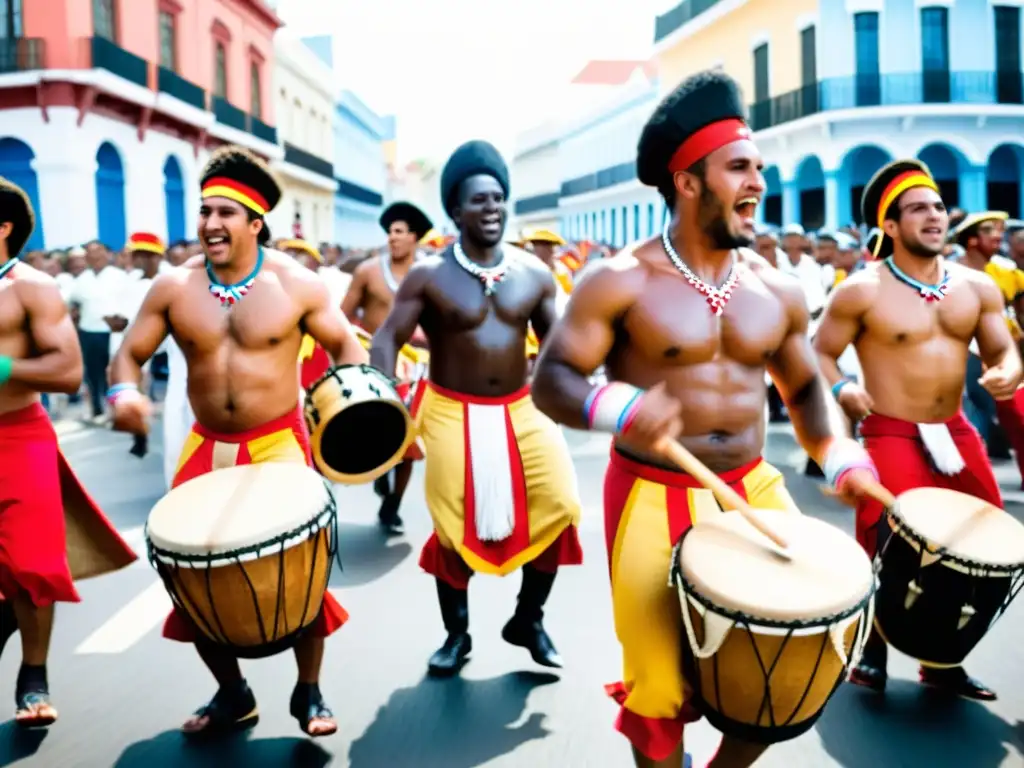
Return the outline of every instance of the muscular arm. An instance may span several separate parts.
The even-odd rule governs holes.
[[[311,274],[308,288],[309,292],[308,307],[303,319],[303,324],[306,330],[331,356],[337,364],[361,364],[367,362],[367,354],[355,335],[351,325],[340,309],[332,305],[329,288],[321,279]]]
[[[391,310],[385,321],[374,334],[370,351],[370,364],[389,376],[394,376],[398,351],[410,340],[418,325],[425,306],[425,291],[434,266],[423,264],[414,265],[400,284]]]
[[[172,275],[158,276],[147,293],[136,317],[126,334],[121,345],[110,366],[110,384],[140,384],[142,366],[151,358],[169,333],[169,326],[167,318],[171,301],[178,285]]]
[[[821,372],[829,388],[844,378],[836,362],[850,344],[854,343],[863,325],[863,321],[870,299],[868,286],[855,280],[842,282],[832,293],[821,322],[816,332],[813,345]]]
[[[354,273],[341,305],[341,312],[350,320],[354,320],[364,301],[368,274],[367,269],[368,263],[364,263],[357,268]]]
[[[556,302],[556,296],[557,288],[553,274],[548,280],[541,299],[530,318],[530,322],[538,339],[542,344],[547,337],[557,317]]]
[[[32,344],[38,354],[34,357],[12,361],[10,380],[30,387],[40,392],[55,392],[75,394],[81,385],[83,373],[83,364],[81,351],[73,322],[56,284],[30,279],[16,282],[16,289],[26,312]]]
[[[800,285],[786,285],[775,290],[785,304],[789,318],[788,332],[782,344],[769,362],[768,370],[789,411],[796,435],[802,447],[820,465],[824,465],[824,457],[829,444],[836,437],[848,437],[847,430],[838,407],[828,391],[818,366],[818,361],[807,335],[809,315]]]
[[[1004,301],[997,285],[987,278],[976,282],[976,288],[981,303],[979,319],[975,334],[983,362],[990,368],[1000,368],[1010,377],[1020,382],[1022,374],[1022,368],[1020,355],[1008,329],[1004,313]]]
[[[555,421],[574,428],[589,428],[584,416],[584,405],[593,387],[588,378],[605,362],[615,341],[615,323],[634,302],[638,284],[644,282],[637,272],[624,272],[618,264],[604,263],[591,272],[575,288],[563,315],[552,328],[538,359],[531,388],[533,399],[538,408]],[[630,260],[619,264],[636,264]]]

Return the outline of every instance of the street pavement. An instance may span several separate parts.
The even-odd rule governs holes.
[[[49,732],[26,736],[9,723],[0,725],[0,767],[101,768],[348,766],[355,768],[606,768],[632,765],[627,742],[611,728],[617,709],[603,694],[602,685],[620,678],[619,654],[612,627],[601,506],[602,475],[607,459],[607,437],[569,432],[584,505],[581,538],[588,563],[564,570],[556,584],[545,622],[568,664],[558,675],[538,669],[523,650],[505,645],[499,632],[513,609],[520,579],[475,578],[470,592],[474,656],[459,679],[439,681],[424,678],[426,660],[444,638],[432,582],[417,566],[418,549],[431,531],[418,468],[402,511],[407,525],[406,537],[385,540],[374,523],[378,502],[369,487],[339,489],[342,571],[334,576],[331,589],[351,613],[351,621],[328,642],[322,688],[341,725],[337,735],[315,742],[304,738],[286,711],[295,673],[290,654],[243,664],[260,704],[262,721],[250,735],[205,748],[186,745],[176,730],[186,717],[213,694],[214,686],[190,647],[160,639],[160,626],[171,602],[144,557],[142,528],[148,511],[164,492],[159,450],[140,460],[128,455],[128,437],[72,421],[58,424],[65,453],[83,481],[140,556],[140,561],[118,573],[79,584],[83,603],[59,608],[50,666],[51,688],[62,717]],[[938,698],[916,685],[916,665],[894,653],[889,691],[883,698],[843,685],[813,731],[770,750],[758,765],[768,768],[888,768],[1024,766],[1024,601],[1017,601],[969,659],[968,671],[997,688],[1001,699],[992,705]],[[786,426],[772,426],[767,457],[785,470],[789,486],[802,510],[852,532],[852,514],[824,497],[816,484],[799,473],[803,458]],[[711,757],[719,736],[702,722],[687,729],[687,747],[700,767]],[[0,664],[0,683],[11,697],[20,655],[15,637]],[[1000,470],[1007,488],[1020,489],[1016,472]],[[157,450],[162,442],[157,430],[149,444]],[[1021,518],[1024,509],[1012,504],[1010,510]]]

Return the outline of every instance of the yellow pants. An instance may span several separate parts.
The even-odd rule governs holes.
[[[623,655],[623,681],[606,687],[607,691],[622,707],[616,726],[648,759],[665,760],[680,743],[684,724],[699,719],[699,714],[688,703],[689,689],[684,679],[681,654],[685,635],[678,595],[669,582],[674,545],[691,524],[720,510],[712,494],[689,475],[650,467],[613,451],[604,486],[605,516],[615,627]],[[778,470],[761,459],[720,476],[755,507],[799,513]]]

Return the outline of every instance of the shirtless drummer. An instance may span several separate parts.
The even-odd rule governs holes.
[[[529,324],[543,341],[555,317],[555,283],[550,271],[537,257],[501,243],[507,217],[508,169],[496,148],[476,140],[456,149],[441,174],[442,203],[461,234],[442,254],[420,260],[401,284],[392,311],[374,337],[370,361],[389,375],[395,370],[398,351],[421,324],[431,350],[430,378],[416,413],[426,453],[426,500],[436,530],[423,549],[419,565],[434,577],[447,639],[429,661],[428,670],[436,676],[456,673],[471,652],[467,589],[473,572],[504,576],[522,567],[523,579],[516,611],[501,633],[507,643],[527,649],[537,664],[561,668],[562,661],[542,624],[543,610],[560,566],[580,564],[583,560],[576,529],[580,511],[574,469],[564,437],[557,426],[535,409],[529,393],[524,346]]]
[[[920,487],[936,486],[962,491],[1002,508],[1001,494],[980,436],[961,411],[969,344],[976,338],[986,370],[978,381],[997,400],[1011,399],[1022,379],[1021,361],[1005,321],[1001,292],[988,275],[942,258],[949,218],[937,185],[926,166],[915,160],[901,160],[884,166],[864,189],[861,212],[868,226],[879,226],[884,234],[876,240],[873,256],[881,260],[851,275],[835,289],[814,342],[822,370],[837,400],[852,421],[860,421],[860,432],[886,486],[895,495]],[[974,699],[995,700],[995,693],[965,673],[962,667],[940,669],[921,666],[921,683]],[[859,665],[850,674],[850,681],[882,692],[886,686],[887,646],[876,630],[872,632]],[[877,552],[877,528],[884,514],[880,503],[866,500],[857,510],[857,538],[870,557]],[[863,386],[842,376],[836,361],[853,343],[863,372]]]
[[[565,315],[555,326],[538,361],[532,393],[539,408],[559,422],[575,428],[606,430],[617,435],[603,490],[616,632],[622,646],[625,680],[607,689],[622,707],[616,726],[631,742],[637,766],[676,768],[682,763],[684,724],[700,718],[688,700],[680,653],[683,637],[679,598],[668,583],[673,546],[693,521],[718,509],[710,492],[664,459],[658,443],[676,438],[756,507],[798,513],[778,471],[762,459],[765,443],[765,370],[770,373],[788,407],[801,446],[821,465],[846,499],[859,496],[875,472],[864,450],[844,434],[807,337],[808,313],[801,286],[747,249],[755,238],[755,209],[765,191],[760,155],[743,120],[744,106],[737,84],[720,72],[703,72],[684,81],[656,109],[640,137],[637,165],[640,181],[658,189],[674,214],[662,236],[639,244],[603,262],[576,286]],[[766,747],[725,736],[711,767],[750,766]],[[611,383],[596,387],[587,379],[603,363]]]
[[[202,175],[198,234],[206,254],[156,279],[112,366],[109,400],[113,405],[115,428],[135,433],[146,432],[150,403],[137,389],[141,368],[170,333],[187,360],[189,400],[197,420],[183,447],[174,486],[221,467],[277,461],[311,463],[308,436],[300,409],[296,363],[304,331],[341,363],[363,363],[367,356],[320,278],[286,255],[263,247],[270,237],[263,217],[280,201],[280,189],[262,162],[242,148],[226,147],[215,151]],[[234,657],[209,644],[186,616],[175,610],[164,625],[165,638],[192,643],[220,686],[216,695],[183,726],[185,734],[213,736],[253,726],[258,718],[256,702]],[[291,698],[290,711],[307,735],[324,737],[338,728],[318,686],[325,637],[339,629],[348,616],[328,591],[320,618],[295,647],[299,678]]]
[[[419,241],[434,227],[429,217],[415,205],[407,202],[395,202],[382,213],[379,222],[388,237],[388,253],[365,261],[356,269],[347,293],[342,303],[342,310],[352,322],[357,322],[372,336],[382,324],[392,308],[398,288],[416,261]],[[417,446],[412,446],[404,461],[391,472],[375,481],[374,487],[383,500],[378,514],[381,525],[391,533],[400,533],[403,526],[398,510],[412,474],[414,459],[419,458]],[[408,388],[400,387],[400,393],[404,398],[408,393]]]

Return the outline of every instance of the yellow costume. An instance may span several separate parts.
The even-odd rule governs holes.
[[[473,571],[503,576],[536,559],[579,521],[580,509],[575,472],[564,437],[558,427],[535,407],[527,387],[504,398],[483,398],[452,392],[429,382],[414,415],[427,457],[425,485],[427,505],[434,523],[437,542],[444,550],[454,550]]]
[[[1014,308],[1015,302],[1024,292],[1024,271],[1016,267],[1015,263],[1007,259],[998,256],[992,258],[985,266],[985,272],[992,277],[1003,295],[1006,305],[1007,322],[1012,335],[1015,339],[1019,339],[1022,334]]]
[[[646,745],[643,753],[657,760],[671,754],[680,741],[684,724],[700,717],[687,701],[690,692],[684,680],[681,653],[684,632],[678,595],[668,582],[674,545],[694,521],[721,511],[712,494],[688,475],[643,465],[613,450],[604,485],[606,535],[610,567],[614,621],[623,656],[623,681],[606,687],[608,692],[622,707],[616,727],[635,745]],[[720,476],[754,507],[799,513],[785,486],[781,472],[760,459]]]

